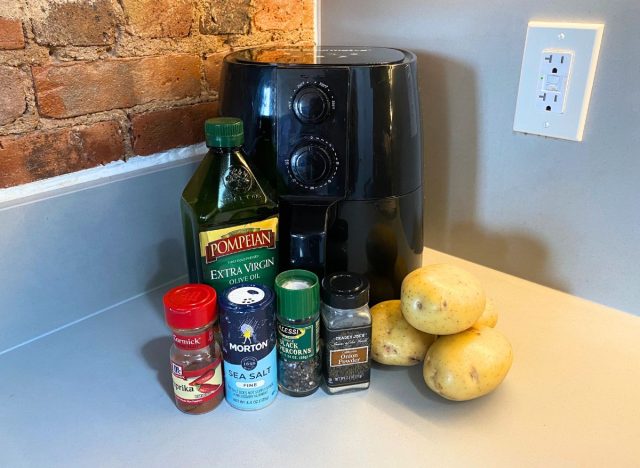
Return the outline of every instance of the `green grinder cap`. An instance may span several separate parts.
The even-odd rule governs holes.
[[[277,297],[278,310],[278,314],[282,317],[288,320],[303,320],[312,317],[318,313],[319,307],[319,281],[317,276],[313,273],[306,270],[296,269],[282,272],[275,279],[275,289]]]
[[[244,138],[243,123],[241,119],[232,117],[218,117],[214,118],[210,118],[205,121],[205,133],[206,143],[208,147],[216,147],[220,148],[241,146],[244,142]]]

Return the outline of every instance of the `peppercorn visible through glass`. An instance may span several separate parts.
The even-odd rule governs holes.
[[[321,372],[321,361],[319,341],[319,284],[317,276],[313,273],[305,270],[291,270],[280,273],[276,278],[275,285],[278,303],[278,379],[279,387],[282,392],[292,396],[306,396],[316,391],[320,387]]]

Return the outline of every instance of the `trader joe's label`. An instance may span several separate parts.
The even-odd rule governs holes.
[[[211,285],[219,292],[232,285],[247,282],[262,284],[272,287],[277,271],[277,235],[278,217],[272,217],[265,220],[221,229],[200,232],[200,253],[205,282]]]
[[[371,362],[370,357],[371,335],[372,325],[335,330],[328,328],[323,319],[323,327],[322,331],[325,347],[324,360],[326,385],[330,387],[335,387],[369,382]]]

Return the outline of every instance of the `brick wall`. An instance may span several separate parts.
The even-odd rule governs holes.
[[[204,140],[202,125],[206,117],[216,115],[220,64],[224,55],[233,50],[262,45],[310,44],[313,39],[313,0],[0,0],[0,187],[8,187],[79,170],[138,155],[147,155],[175,147],[193,144]]]

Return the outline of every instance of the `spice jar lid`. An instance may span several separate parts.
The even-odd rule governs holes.
[[[166,321],[169,327],[179,329],[187,329],[200,328],[213,321],[217,316],[217,306],[216,302],[217,296],[215,289],[209,285],[201,284],[188,284],[175,287],[165,294],[163,300],[165,311]]]
[[[221,313],[225,311],[242,312],[252,312],[269,306],[273,303],[274,297],[273,291],[268,287],[263,285],[252,283],[243,283],[229,287],[222,292],[219,300]]]
[[[340,309],[352,309],[364,306],[369,302],[369,284],[368,279],[364,276],[356,273],[344,272],[336,272],[324,277],[322,283],[322,301],[329,306]]]
[[[275,289],[277,298],[278,310],[278,315],[288,320],[303,320],[312,317],[318,313],[319,307],[319,284],[318,277],[310,271],[298,269],[281,272],[275,279]]]

